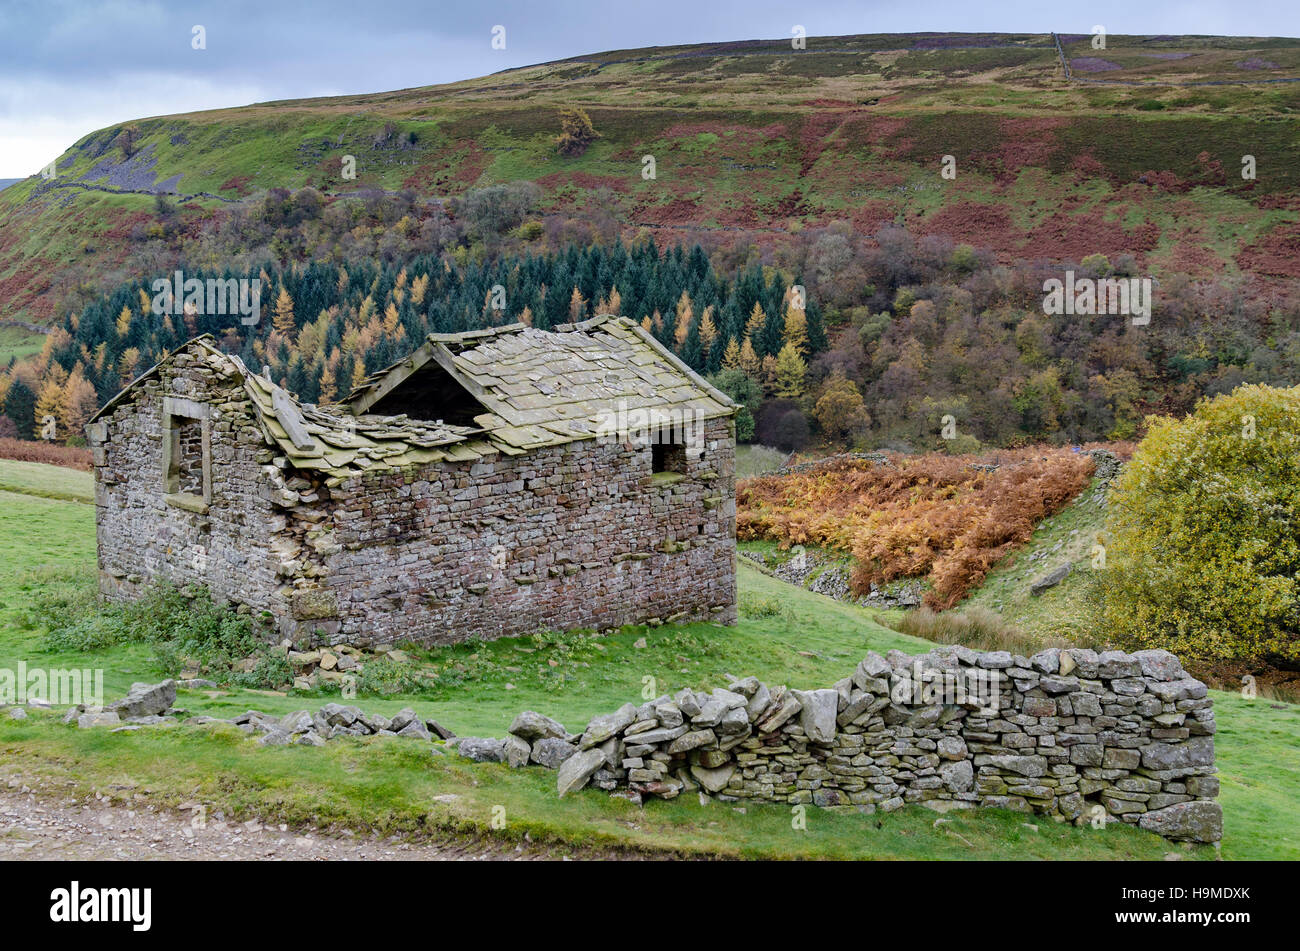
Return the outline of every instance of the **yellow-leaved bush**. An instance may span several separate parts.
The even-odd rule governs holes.
[[[1163,647],[1190,661],[1259,659],[1290,667],[1300,662],[1300,387],[1286,389],[1246,384],[1228,394],[1202,401],[1187,419],[1149,418],[1149,431],[1113,487],[1108,508],[1105,565],[1096,585],[1101,632],[1128,648]]]

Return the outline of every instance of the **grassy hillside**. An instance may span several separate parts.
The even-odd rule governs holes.
[[[1082,634],[1087,610],[1085,595],[1095,547],[1104,537],[1105,516],[1104,489],[1095,484],[1061,511],[1039,523],[1030,541],[1006,557],[990,572],[981,585],[960,607],[980,606],[996,611],[1012,624],[1028,633],[1045,639],[1059,637],[1070,640]],[[1068,563],[1072,571],[1058,584],[1033,595],[1031,585]]]
[[[30,178],[0,191],[0,316],[49,322],[61,294],[85,281],[101,287],[138,274],[150,258],[132,231],[157,220],[153,194],[166,193],[183,201],[185,227],[197,232],[217,226],[242,198],[275,187],[313,186],[332,196],[377,187],[436,197],[460,194],[470,187],[521,179],[539,182],[551,212],[611,214],[627,234],[644,228],[669,241],[715,232],[771,245],[809,226],[844,220],[866,234],[888,221],[992,248],[1005,259],[1133,252],[1151,269],[1202,275],[1294,276],[1299,167],[1290,159],[1300,139],[1293,117],[1300,102],[1300,40],[1282,39],[1110,36],[1106,51],[1092,51],[1087,38],[1062,37],[1074,81],[1068,81],[1051,35],[923,34],[809,38],[807,50],[792,50],[787,41],[756,41],[608,52],[499,73],[454,84],[322,99],[284,101],[131,121],[86,135],[59,158],[54,179]],[[580,157],[559,156],[555,144],[561,107],[585,107],[601,137]],[[1258,180],[1241,180],[1241,156],[1248,151],[1258,161]],[[138,132],[129,160],[115,142],[129,124]],[[944,154],[958,161],[955,181],[938,175]],[[344,155],[356,157],[356,180],[340,177]],[[656,179],[642,178],[644,155],[656,158]]]
[[[41,463],[0,459],[0,491],[26,494],[69,501],[93,502],[93,487],[91,473]]]
[[[123,734],[63,727],[55,714],[34,713],[24,722],[0,716],[0,779],[21,777],[61,796],[137,797],[165,807],[196,800],[237,819],[253,815],[320,828],[335,825],[417,836],[437,828],[551,842],[559,853],[582,846],[676,851],[683,854],[781,858],[1016,858],[1159,859],[1173,851],[1189,858],[1214,858],[1215,849],[1176,846],[1133,828],[1081,829],[993,809],[939,816],[918,806],[883,816],[812,809],[805,831],[793,831],[787,808],[682,800],[648,803],[644,810],[592,790],[557,801],[550,772],[469,763],[452,755],[431,757],[427,745],[400,740],[336,741],[321,749],[258,746],[237,732],[183,727]],[[867,649],[921,651],[929,645],[878,626],[863,611],[767,578],[741,564],[741,622],[732,629],[703,624],[674,628],[631,628],[610,637],[521,638],[466,645],[421,656],[462,673],[462,684],[427,697],[360,697],[362,707],[390,713],[408,704],[463,734],[502,734],[515,711],[531,708],[556,716],[572,728],[642,691],[642,677],[654,676],[658,691],[723,684],[727,672],[812,688],[842,677]],[[42,592],[84,590],[93,583],[93,510],[89,505],[0,490],[0,667],[13,668],[19,660],[47,667],[102,667],[109,696],[119,696],[131,682],[158,675],[149,651],[137,644],[88,653],[50,653],[30,607]],[[1216,693],[1226,830],[1221,853],[1224,858],[1300,859],[1300,708]],[[194,712],[229,716],[250,708],[284,712],[318,706],[323,700],[243,690],[182,691],[178,704]],[[506,807],[507,828],[489,831],[495,806]]]

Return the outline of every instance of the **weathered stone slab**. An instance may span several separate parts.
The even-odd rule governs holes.
[[[116,712],[124,718],[145,716],[166,713],[174,704],[176,697],[176,684],[174,680],[168,679],[156,684],[134,683],[125,698],[108,705],[105,709]]]
[[[533,711],[524,711],[516,716],[509,727],[508,732],[528,742],[546,738],[562,738],[566,736],[567,732],[563,725],[551,718]]]
[[[1144,813],[1138,823],[1139,827],[1171,839],[1208,843],[1221,841],[1223,829],[1222,806],[1218,803],[1209,799],[1180,803]]]
[[[605,755],[599,749],[584,749],[565,759],[558,768],[557,789],[561,797],[586,785],[591,778],[605,763]]]

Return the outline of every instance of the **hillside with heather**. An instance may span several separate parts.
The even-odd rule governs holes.
[[[0,317],[50,323],[66,293],[86,284],[101,289],[167,258],[153,194],[171,195],[180,208],[176,230],[194,236],[218,231],[245,198],[276,188],[314,187],[324,195],[407,190],[419,200],[446,199],[483,185],[529,179],[542,188],[541,211],[574,229],[628,235],[645,228],[662,244],[708,238],[723,245],[752,241],[764,248],[798,245],[800,232],[841,222],[865,236],[889,223],[986,247],[1003,260],[1130,254],[1155,272],[1254,277],[1268,284],[1297,275],[1297,134],[1293,117],[1300,99],[1300,41],[1284,39],[1110,36],[1105,51],[1092,50],[1089,36],[1060,36],[1069,79],[1052,35],[920,34],[809,38],[805,51],[779,40],[607,52],[500,73],[449,85],[335,98],[276,102],[192,114],[130,120],[85,136],[57,160],[52,179],[35,176],[0,192]],[[556,149],[561,108],[585,108],[599,137],[579,156]],[[1255,180],[1241,178],[1242,154],[1255,155]],[[943,155],[956,158],[956,179],[940,178]],[[655,156],[655,179],[642,177],[646,155]],[[355,179],[344,179],[342,159],[356,159]]]
[[[424,334],[521,320],[543,328],[609,311],[630,315],[745,405],[740,436],[793,450],[812,442],[903,449],[1127,439],[1140,435],[1146,413],[1187,413],[1198,399],[1246,382],[1293,379],[1300,364],[1300,164],[1295,162],[1300,40],[1112,35],[1100,51],[1084,35],[918,34],[810,38],[802,51],[785,41],[752,41],[592,54],[441,86],[126,121],[83,137],[46,172],[0,191],[0,372],[1,434],[31,438],[51,414],[74,439],[93,407],[192,334],[208,332],[308,400],[339,400],[355,382],[409,350]],[[1087,277],[1151,277],[1157,284],[1150,328],[1105,315],[1044,314],[1042,283],[1067,268]],[[152,282],[179,269],[189,276],[261,280],[263,301],[257,323],[151,308]],[[951,417],[960,436],[942,443],[934,433]]]

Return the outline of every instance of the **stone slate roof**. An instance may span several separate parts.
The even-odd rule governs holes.
[[[217,374],[240,377],[265,436],[280,449],[287,466],[323,472],[338,480],[369,471],[446,461],[471,461],[493,453],[519,454],[534,448],[594,437],[611,418],[626,419],[629,412],[644,411],[649,425],[690,413],[698,420],[733,414],[737,407],[627,317],[599,317],[589,321],[542,332],[520,324],[453,335],[431,335],[414,354],[365,380],[338,408],[304,404],[265,377],[249,371],[240,358],[218,350],[210,334],[195,338],[137,378],[109,401],[90,421],[95,423],[183,352],[202,357]],[[433,359],[487,409],[471,426],[365,413],[370,404],[394,389]]]
[[[457,334],[432,334],[412,355],[365,379],[345,400],[355,411],[363,412],[432,361],[471,394],[487,411],[473,420],[498,444],[520,451],[587,438],[627,420],[640,418],[650,427],[685,419],[701,420],[733,414],[738,408],[728,397],[710,385],[634,321],[624,316],[603,315],[581,323],[560,325],[548,332],[518,324]]]

